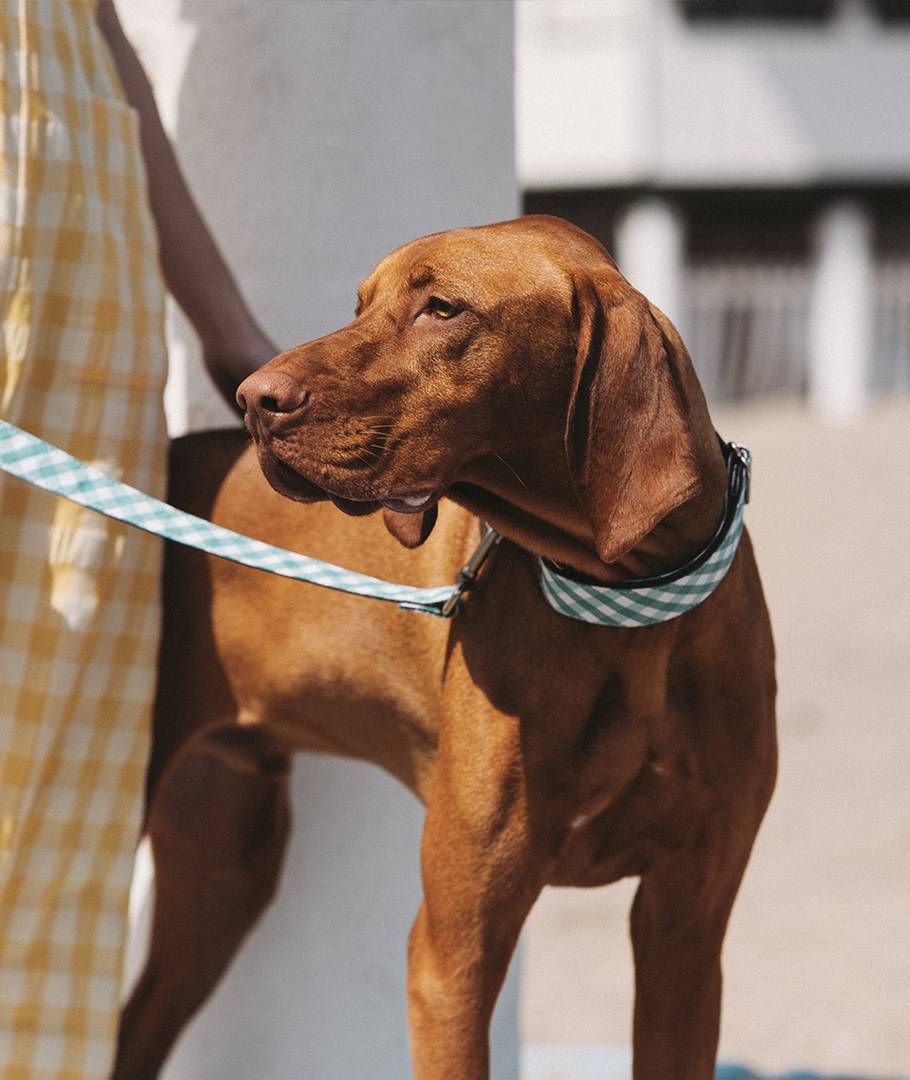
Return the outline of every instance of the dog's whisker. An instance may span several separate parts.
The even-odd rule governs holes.
[[[527,484],[519,475],[506,459],[497,453],[494,453],[494,456],[504,464],[515,477],[523,487],[528,488]]]
[[[390,429],[394,427],[394,423],[385,419],[380,416],[370,416],[364,417],[348,418],[344,423],[352,428],[356,430],[363,430],[365,426],[367,430],[378,429]]]

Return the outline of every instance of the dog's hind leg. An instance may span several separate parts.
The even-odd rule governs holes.
[[[290,760],[264,729],[235,725],[224,725],[203,730],[178,751],[160,778],[150,804],[148,824],[156,870],[155,906],[148,963],[122,1015],[116,1065],[112,1080],[151,1080],[156,1077],[182,1028],[211,992],[241,943],[274,895],[289,830],[287,786]]]

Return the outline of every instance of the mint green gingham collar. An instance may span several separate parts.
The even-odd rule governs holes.
[[[706,547],[682,568],[654,577],[634,580],[618,585],[603,585],[576,580],[545,559],[539,559],[541,588],[547,601],[560,614],[584,622],[613,627],[639,627],[668,621],[694,608],[710,596],[724,578],[734,559],[742,532],[745,505],[748,501],[752,455],[749,450],[734,443],[722,443],[729,475],[723,516],[716,532]]]

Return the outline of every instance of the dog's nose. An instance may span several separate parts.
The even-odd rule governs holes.
[[[260,370],[247,377],[241,384],[236,393],[236,400],[243,411],[254,410],[264,422],[268,423],[279,416],[297,413],[306,405],[310,397],[310,392],[302,386],[290,375],[281,371]]]

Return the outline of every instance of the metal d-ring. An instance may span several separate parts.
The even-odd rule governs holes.
[[[479,543],[462,569],[457,575],[454,592],[445,602],[440,612],[443,617],[450,618],[457,614],[461,602],[464,595],[475,583],[482,567],[495,547],[502,540],[502,535],[485,523],[481,523],[484,533]]]

